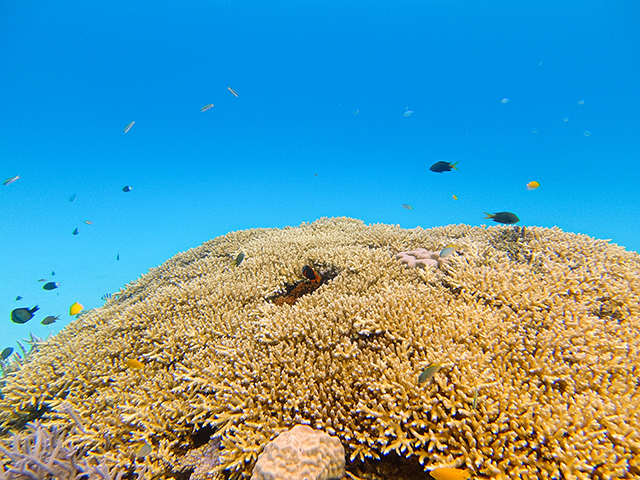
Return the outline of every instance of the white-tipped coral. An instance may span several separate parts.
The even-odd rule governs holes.
[[[280,433],[275,439],[268,443],[264,450],[258,457],[251,479],[256,480],[329,480],[342,478],[345,473],[345,451],[339,440],[321,431],[313,429],[306,425],[296,425],[290,430]]]

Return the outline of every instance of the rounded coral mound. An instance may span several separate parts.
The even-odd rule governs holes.
[[[296,425],[290,430],[281,433],[273,440],[267,444],[264,450],[259,456],[253,471],[251,480],[297,480],[301,479],[314,480],[335,480],[340,479],[344,476],[345,456],[344,448],[338,439],[318,430],[313,429],[306,425]]]
[[[42,425],[70,429],[67,438],[114,471],[144,472],[145,478],[187,478],[190,470],[201,471],[204,478],[249,476],[260,452],[279,433],[300,422],[338,437],[345,447],[349,469],[354,475],[386,455],[419,460],[427,470],[439,466],[465,468],[478,478],[614,478],[640,475],[640,387],[637,380],[640,363],[640,257],[606,241],[551,229],[498,226],[487,228],[456,225],[425,230],[366,224],[356,220],[338,217],[282,229],[257,229],[230,233],[178,255],[131,284],[100,308],[86,313],[27,358],[22,367],[7,378],[0,404],[0,421],[7,430],[20,431],[26,422],[38,417]],[[395,258],[397,253],[421,248],[436,251],[452,243],[458,247],[441,268],[411,269]],[[306,280],[301,272],[308,264],[323,278],[319,286],[287,302],[275,301]],[[220,442],[219,458],[202,466],[183,461],[210,439]],[[433,378],[419,385],[418,377],[431,362],[442,365]],[[144,368],[129,369],[124,360],[137,359]],[[237,267],[233,260],[244,251],[244,261]]]

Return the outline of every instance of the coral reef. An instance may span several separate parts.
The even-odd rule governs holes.
[[[73,425],[66,440],[114,471],[127,471],[128,478],[185,479],[199,467],[182,461],[215,436],[222,442],[205,474],[212,478],[248,477],[265,445],[282,431],[302,422],[339,438],[348,454],[347,472],[368,472],[391,457],[430,469],[437,467],[467,468],[478,478],[626,478],[640,474],[640,391],[636,376],[640,363],[640,256],[605,240],[543,228],[452,226],[409,230],[389,225],[367,225],[354,219],[336,218],[280,229],[256,229],[229,233],[175,256],[128,286],[101,307],[85,314],[43,344],[5,378],[0,403],[0,422],[6,439],[36,416],[48,430]],[[300,272],[305,264],[336,274],[314,291],[297,298],[294,305],[276,305],[273,299],[305,279]],[[395,254],[423,248],[434,252],[454,243],[464,254],[450,256],[441,268],[406,268]],[[433,378],[419,385],[418,376],[431,362],[443,365]],[[144,367],[133,371],[124,364],[125,359],[138,359]],[[230,266],[238,251],[246,253],[241,267]],[[150,453],[140,459],[136,454],[142,444],[150,446]]]
[[[43,428],[39,422],[27,424],[27,432],[23,434],[15,434],[12,439],[10,448],[0,445],[0,451],[3,468],[0,472],[0,480],[45,480],[49,479],[64,480],[75,480],[80,477],[89,480],[118,480],[122,478],[123,472],[118,473],[115,477],[111,476],[108,466],[99,464],[91,464],[86,458],[80,463],[79,458],[83,456],[83,452],[76,449],[68,440],[66,432],[56,426],[51,429]]]
[[[258,457],[251,479],[256,480],[337,480],[342,478],[345,473],[345,450],[338,439],[318,430],[313,429],[306,425],[297,425],[289,430],[281,433],[273,440],[269,442]]]

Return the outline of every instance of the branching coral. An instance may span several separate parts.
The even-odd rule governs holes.
[[[156,480],[173,478],[185,468],[180,461],[200,444],[193,437],[207,427],[222,442],[212,476],[247,477],[268,441],[283,430],[301,422],[340,438],[350,460],[368,462],[389,454],[417,458],[427,470],[440,466],[466,468],[481,477],[508,478],[614,478],[640,474],[640,390],[636,376],[640,359],[640,260],[637,254],[607,242],[554,229],[454,226],[410,230],[341,218],[320,220],[294,228],[250,230],[230,233],[176,256],[129,285],[115,298],[77,320],[27,358],[20,369],[7,377],[0,406],[0,424],[6,429],[20,429],[27,419],[37,416],[48,429],[80,422],[83,427],[69,430],[68,441],[109,467]],[[405,268],[394,255],[420,246],[433,252],[454,243],[464,254],[449,256],[446,269]],[[337,274],[310,294],[299,297],[294,305],[277,305],[271,300],[302,280],[302,266],[312,265]],[[432,379],[420,385],[416,379],[428,364],[436,362],[443,366]],[[128,369],[123,361],[134,357],[145,365],[139,370]],[[240,268],[229,265],[239,250],[247,254]],[[136,456],[142,443],[151,451],[143,458]]]
[[[112,478],[107,465],[96,465],[85,459],[80,460],[83,454],[70,444],[64,431],[56,427],[49,429],[45,428],[38,422],[27,424],[27,434],[14,434],[10,446],[0,446],[3,468],[0,472],[0,480],[44,480],[48,479],[65,480],[75,480],[79,477],[89,480],[119,480],[123,477],[121,472]]]

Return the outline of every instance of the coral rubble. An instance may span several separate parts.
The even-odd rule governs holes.
[[[347,470],[371,472],[372,465],[392,456],[425,466],[466,468],[479,478],[622,478],[640,475],[640,391],[636,376],[640,365],[640,256],[606,241],[553,229],[453,226],[408,230],[389,225],[368,225],[350,218],[323,219],[296,227],[234,231],[174,257],[127,286],[102,307],[88,312],[43,344],[6,377],[0,401],[0,424],[7,439],[35,417],[48,429],[67,428],[67,440],[89,458],[98,458],[113,471],[126,471],[129,478],[168,479],[193,478],[247,478],[266,445],[281,432],[301,423],[339,438],[347,453]],[[454,243],[465,253],[451,256],[437,269],[407,268],[394,256],[421,248],[434,252]],[[314,291],[278,306],[273,300],[304,280],[300,272],[305,264],[336,273]],[[419,374],[434,361],[443,366],[433,378],[419,385]],[[241,267],[229,266],[239,250],[246,254]],[[133,371],[123,362],[133,357],[144,367]],[[197,438],[207,430],[214,442],[205,448],[209,438]],[[137,454],[142,444],[150,452],[141,458]],[[8,468],[20,459],[4,458]]]

